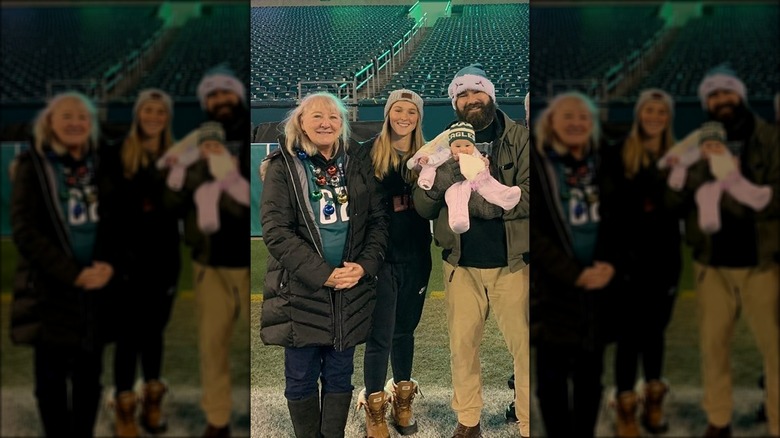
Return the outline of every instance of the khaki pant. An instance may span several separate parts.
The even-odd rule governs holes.
[[[208,266],[193,262],[198,322],[200,365],[202,392],[201,406],[206,415],[208,423],[216,427],[223,427],[229,423],[232,409],[230,366],[229,359],[232,333],[241,316],[244,322],[248,324],[250,274],[248,268],[225,268]],[[241,325],[242,329],[248,330],[248,326]]]
[[[513,358],[516,390],[515,407],[522,435],[529,436],[529,310],[528,306],[529,266],[512,274],[508,268],[483,269],[464,267],[458,267],[450,279],[454,267],[444,261],[445,299],[450,345],[452,378],[454,390],[452,405],[461,424],[472,427],[479,422],[483,403],[479,348],[482,340],[485,322],[491,310]]]
[[[732,382],[730,358],[731,346],[735,323],[738,317],[743,313],[764,360],[766,398],[766,410],[770,435],[780,435],[778,392],[780,381],[778,381],[780,340],[779,307],[780,284],[778,276],[780,269],[777,264],[762,270],[754,268],[717,268],[694,263],[698,301],[704,396],[702,404],[710,423],[717,426],[723,426],[731,422],[733,409]]]

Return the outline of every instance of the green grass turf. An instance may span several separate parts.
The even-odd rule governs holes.
[[[426,302],[421,323],[416,331],[417,349],[415,356],[414,375],[421,382],[423,392],[427,385],[433,393],[434,398],[440,405],[425,407],[433,418],[450,415],[448,390],[451,386],[448,341],[443,300],[440,293],[434,293]],[[175,391],[178,386],[183,393],[199,386],[195,303],[191,292],[192,276],[188,252],[183,248],[183,267],[180,290],[166,334],[166,347],[164,363],[164,375]],[[261,398],[266,394],[281,394],[284,386],[283,371],[283,348],[264,346],[258,337],[260,296],[254,295],[251,305],[251,321],[248,329],[244,324],[236,332],[231,347],[233,387],[251,385]],[[665,377],[671,382],[673,388],[700,388],[700,363],[695,312],[695,295],[691,292],[692,282],[689,256],[686,250],[681,289],[667,334]],[[0,240],[0,252],[2,256],[2,296],[0,302],[0,386],[32,393],[32,348],[11,345],[8,333],[8,318],[10,310],[10,283],[15,265],[16,252],[10,240]],[[499,394],[499,405],[507,402],[512,395],[506,388],[506,380],[511,373],[510,356],[491,316],[487,322],[481,353],[483,380],[486,390]],[[732,364],[735,388],[754,389],[763,364],[743,318],[737,323],[733,345]],[[261,240],[252,241],[252,292],[258,295],[265,270],[266,250]],[[434,265],[429,286],[429,291],[442,292],[440,249],[431,247]],[[603,382],[606,388],[613,386],[613,368],[614,346],[606,351]],[[358,388],[363,387],[362,368],[363,345],[357,349],[353,384]],[[111,369],[113,346],[106,350],[103,383],[110,387],[113,378]],[[174,403],[184,403],[193,418],[201,419],[196,400],[179,400]],[[683,408],[699,412],[698,396],[694,396]],[[288,422],[284,409],[280,408],[278,416]],[[448,416],[445,430],[452,421]],[[139,315],[139,324],[143,323],[143,315]],[[535,368],[532,356],[532,377]],[[38,419],[30,410],[31,419]],[[362,420],[353,420],[359,425]]]

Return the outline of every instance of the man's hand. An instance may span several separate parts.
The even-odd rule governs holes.
[[[469,216],[484,219],[495,219],[501,217],[505,211],[499,206],[489,202],[477,192],[473,191],[470,196],[468,203],[468,208]]]
[[[459,163],[453,160],[447,160],[436,169],[436,173],[433,185],[430,190],[426,191],[429,197],[434,200],[438,200],[443,198],[446,190],[456,182],[462,181],[465,179],[461,173]]]

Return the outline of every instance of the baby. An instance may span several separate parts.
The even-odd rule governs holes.
[[[668,151],[657,163],[660,168],[672,167],[668,182],[670,187],[675,190],[680,190],[684,184],[689,166],[703,158],[708,158],[710,171],[716,180],[702,184],[695,193],[695,199],[699,212],[699,226],[704,233],[714,233],[720,230],[720,199],[724,190],[741,204],[758,211],[766,207],[772,196],[771,186],[757,186],[745,178],[741,173],[736,159],[726,147],[726,132],[720,122],[707,122],[699,129]],[[698,139],[698,148],[693,142]]]
[[[460,169],[466,180],[454,184],[445,191],[445,200],[449,209],[449,225],[454,232],[460,234],[469,230],[470,224],[468,210],[468,204],[472,190],[477,191],[485,200],[506,210],[514,208],[519,202],[522,190],[516,186],[509,187],[500,183],[491,175],[488,167],[489,161],[479,153],[475,146],[475,133],[471,124],[459,121],[423,147],[406,163],[411,170],[420,166],[420,174],[418,178],[418,186],[429,191],[435,178],[436,168],[452,157],[455,161],[459,162]]]
[[[219,200],[223,192],[240,204],[249,206],[250,189],[248,181],[239,173],[236,158],[232,156],[225,146],[225,133],[220,123],[210,121],[202,124],[198,130],[198,149],[201,156],[206,160],[209,172],[214,180],[202,182],[193,195],[197,211],[197,222],[200,229],[206,234],[212,234],[219,230],[220,226],[219,213]]]

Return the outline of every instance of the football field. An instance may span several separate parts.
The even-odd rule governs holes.
[[[258,335],[262,280],[267,254],[262,240],[253,240],[251,321],[235,334],[231,351],[232,357],[234,413],[232,423],[233,435],[264,437],[288,437],[293,434],[283,395],[283,348],[262,345]],[[417,437],[449,437],[456,420],[450,407],[451,387],[448,346],[441,275],[440,250],[432,246],[434,265],[422,320],[416,332],[417,345],[413,375],[420,383],[423,395],[414,401],[421,429]],[[164,375],[173,390],[165,403],[170,417],[170,430],[165,436],[199,436],[206,424],[199,407],[200,392],[194,300],[191,289],[191,272],[185,250],[181,287],[166,334]],[[706,419],[699,405],[701,395],[697,330],[695,316],[695,296],[690,289],[690,269],[686,268],[671,324],[667,332],[666,375],[672,388],[667,404],[671,417],[671,429],[668,436],[700,436],[706,426]],[[2,322],[0,328],[2,400],[0,436],[39,436],[41,432],[33,395],[32,348],[11,345],[8,333],[10,305],[10,282],[16,253],[9,240],[2,240],[0,246],[3,258],[0,315]],[[482,419],[484,437],[517,436],[514,428],[503,423],[504,409],[513,396],[506,383],[512,368],[509,354],[492,317],[487,322],[481,354],[485,406]],[[732,367],[734,371],[735,401],[734,436],[761,436],[765,434],[765,424],[754,422],[754,412],[760,402],[761,394],[756,383],[761,371],[761,359],[744,321],[739,321],[733,344]],[[604,379],[605,393],[597,431],[600,436],[612,435],[613,412],[608,406],[612,388],[612,361],[614,348],[606,350]],[[113,417],[107,409],[101,408],[96,429],[97,436],[111,436]],[[351,413],[347,431],[347,437],[362,437],[363,413]],[[109,393],[112,380],[112,347],[108,347],[104,360],[103,384]],[[355,396],[362,385],[362,346],[357,349],[354,378]],[[532,435],[543,436],[543,428],[532,396]],[[143,324],[143,316],[139,314],[138,323]]]

